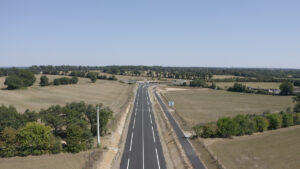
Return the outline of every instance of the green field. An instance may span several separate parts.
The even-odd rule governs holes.
[[[256,113],[260,114],[268,110],[274,112],[278,112],[285,109],[289,107],[293,107],[292,97],[288,96],[273,96],[269,95],[249,94],[243,93],[229,92],[221,90],[203,89],[198,89],[182,88],[186,90],[168,90],[168,88],[162,93],[169,100],[174,100],[176,113],[175,114],[178,120],[182,122],[182,126],[186,129],[189,129],[193,126],[200,123],[205,123],[218,120],[218,118],[226,116],[233,116],[239,114],[252,114]]]
[[[222,139],[210,145],[209,147],[217,158],[226,168],[233,169],[295,169],[299,169],[300,163],[299,157],[300,153],[300,126],[294,126],[294,127],[261,133],[251,136],[237,137],[233,139]]]

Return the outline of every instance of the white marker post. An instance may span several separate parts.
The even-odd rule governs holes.
[[[100,144],[100,126],[99,115],[99,111],[100,107],[98,105],[97,108],[97,145],[99,148]]]

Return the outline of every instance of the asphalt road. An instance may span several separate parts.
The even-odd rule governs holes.
[[[124,151],[121,160],[120,169],[166,169],[165,159],[164,158],[162,149],[157,130],[157,128],[151,105],[151,103],[147,88],[148,88],[148,84],[140,84],[137,91],[132,114],[130,122]]]
[[[166,106],[160,98],[156,92],[155,93],[155,94],[159,103],[163,109],[167,117],[174,129],[183,148],[192,165],[194,169],[205,169],[204,165],[203,164],[196,154],[187,138],[185,136],[181,129],[171,114],[168,110]]]

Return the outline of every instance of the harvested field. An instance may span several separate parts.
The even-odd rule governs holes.
[[[231,169],[285,169],[299,169],[300,163],[299,159],[300,151],[300,126],[295,126],[293,127],[260,133],[250,136],[235,137],[234,139],[221,139],[210,145],[209,148],[217,158],[226,168]]]
[[[34,86],[26,88],[28,89],[12,90],[0,90],[0,104],[8,105],[12,105],[16,107],[18,111],[23,112],[27,109],[38,111],[42,108],[46,108],[52,105],[57,105],[55,104],[63,105],[68,102],[75,102],[84,101],[91,104],[103,103],[105,106],[109,106],[114,112],[119,113],[121,108],[126,102],[128,97],[132,92],[134,85],[123,84],[117,81],[97,80],[96,83],[91,83],[89,79],[85,78],[79,78],[78,84],[72,85],[49,86],[45,87],[41,87],[38,85],[39,81],[39,76],[37,76],[37,80]],[[60,76],[47,75],[48,79],[53,79]],[[4,81],[4,77],[0,78],[0,83]]]
[[[185,129],[189,130],[193,126],[200,123],[205,123],[218,120],[218,118],[226,116],[233,116],[239,114],[252,114],[256,113],[260,114],[265,111],[269,110],[273,112],[278,112],[285,109],[289,107],[293,107],[292,97],[286,96],[275,96],[267,95],[249,94],[243,93],[229,92],[221,90],[201,89],[193,89],[189,90],[169,91],[163,91],[164,95],[167,100],[174,100],[176,113],[174,113],[176,119],[181,122],[181,126]]]
[[[53,155],[30,156],[26,157],[20,157],[4,158],[0,158],[0,169],[81,169],[84,167],[89,156],[89,152],[80,152],[82,153],[74,154],[70,154],[64,153]]]

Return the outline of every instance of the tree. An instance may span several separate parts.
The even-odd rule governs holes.
[[[10,90],[18,89],[24,87],[24,83],[21,78],[20,78],[16,76],[8,76],[5,81],[4,84],[7,85],[7,89]]]
[[[300,112],[298,113],[296,113],[293,119],[294,119],[294,124],[296,125],[300,125]]]
[[[72,125],[68,126],[67,131],[67,140],[66,138],[67,145],[66,149],[68,152],[77,153],[81,151],[86,150],[91,147],[92,139],[91,133],[87,130],[85,130],[81,127],[80,126],[75,124],[76,125]]]
[[[253,119],[253,121],[255,125],[255,131],[258,132],[262,132],[267,130],[269,125],[269,124],[268,120],[261,116],[255,116]]]
[[[16,140],[17,130],[12,128],[4,128],[4,129],[0,134],[0,157],[12,157],[16,155],[17,153],[16,144]]]
[[[239,136],[246,134],[252,134],[254,131],[254,124],[250,119],[248,116],[244,115],[238,115],[236,116],[235,116],[233,120],[234,120],[234,121],[237,125],[236,129],[236,133],[235,134]]]
[[[62,134],[62,129],[65,124],[65,121],[63,117],[64,116],[63,109],[61,106],[57,105],[56,106],[52,106],[45,110],[43,108],[40,112],[41,118],[43,122],[47,125],[51,126],[54,130],[54,135],[56,136],[60,136],[58,135]]]
[[[288,127],[294,125],[293,120],[293,114],[291,113],[283,113],[282,116],[282,127]]]
[[[237,125],[232,119],[228,117],[223,117],[225,118],[220,118],[217,122],[217,131],[219,136],[222,137],[230,137],[234,135],[235,135],[236,131]]]
[[[5,127],[17,129],[23,126],[25,122],[23,116],[17,112],[16,108],[12,106],[7,107],[3,105],[1,106],[0,107],[0,133]]]
[[[40,79],[40,86],[48,86],[49,84],[49,80],[47,76],[41,76]]]
[[[33,111],[29,111],[28,109],[24,112],[23,116],[24,120],[26,123],[29,122],[37,122],[38,118],[39,118],[39,114]]]
[[[229,91],[238,92],[246,92],[247,90],[245,85],[238,83],[234,83],[233,87],[231,87],[227,90]]]
[[[211,86],[212,89],[216,89],[217,87],[215,82],[213,82]]]
[[[197,79],[192,81],[191,80],[190,85],[192,87],[207,87],[207,85],[204,79]]]
[[[71,84],[70,83],[70,79],[66,77],[63,77],[58,80],[60,80],[60,84],[63,85]]]
[[[25,127],[21,129],[17,135],[18,145],[19,143],[19,148],[18,148],[21,154],[25,156],[30,155],[38,155],[42,154],[47,153],[50,151],[51,145],[51,139],[53,136],[51,132],[51,128],[42,124],[35,122],[29,122],[31,123],[27,123]]]
[[[92,83],[95,83],[97,79],[97,77],[95,76],[91,76],[90,79]]]
[[[294,91],[294,85],[290,82],[283,82],[280,86],[280,90],[281,90],[280,94],[283,95],[292,95]]]
[[[61,79],[57,78],[55,80],[54,78],[53,84],[56,85],[60,85],[60,80]]]
[[[269,114],[265,117],[268,119],[269,123],[269,129],[271,130],[281,128],[282,124],[282,119],[281,115],[277,114]]]

